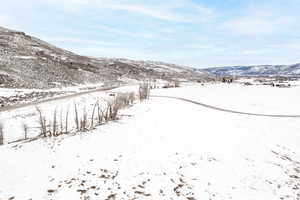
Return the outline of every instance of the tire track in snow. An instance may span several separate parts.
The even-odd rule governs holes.
[[[257,116],[262,117],[266,117],[283,118],[300,118],[300,115],[288,115],[274,114],[270,114],[254,113],[238,111],[222,108],[206,104],[188,99],[183,98],[179,97],[167,96],[151,95],[150,97],[161,98],[166,98],[179,100],[191,103],[205,107],[211,109],[224,112],[237,114],[244,115]]]

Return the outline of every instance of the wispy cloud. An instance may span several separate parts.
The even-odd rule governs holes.
[[[110,0],[47,0],[48,2],[59,3],[65,6],[66,9],[73,11],[77,11],[91,6],[95,7],[99,9],[108,9],[118,11],[125,11],[130,13],[137,14],[154,18],[161,20],[171,21],[178,22],[185,22],[202,21],[210,19],[214,16],[214,12],[210,9],[202,5],[193,3],[188,0],[176,0],[170,1],[170,0],[158,2],[153,4],[144,2],[133,3],[133,1],[119,0],[120,1]],[[179,9],[187,9],[188,7],[189,11],[182,13]]]
[[[271,18],[256,16],[248,16],[246,17],[242,17],[230,20],[222,24],[222,27],[226,29],[228,31],[233,33],[251,35],[264,35],[280,33],[290,30],[288,28],[293,25],[296,21],[292,18],[288,17]]]
[[[123,36],[133,37],[150,38],[155,38],[158,36],[153,33],[141,32],[126,31],[118,28],[110,27],[112,26],[101,25],[97,25],[96,27],[103,31],[104,31],[115,34]]]
[[[156,18],[163,20],[174,21],[184,21],[187,19],[181,18],[183,17],[179,15],[170,11],[159,8],[147,6],[135,4],[120,4],[113,3],[109,4],[103,5],[104,8],[109,8],[115,10],[122,10],[139,14]]]

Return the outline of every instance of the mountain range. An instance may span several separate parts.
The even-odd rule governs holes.
[[[247,66],[221,67],[209,68],[203,69],[206,71],[210,73],[212,73],[219,76],[295,76],[300,77],[300,63],[296,64],[290,65],[267,65]]]

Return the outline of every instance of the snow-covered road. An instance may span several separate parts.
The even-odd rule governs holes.
[[[121,87],[122,86],[113,86],[109,87],[103,87],[96,89],[83,91],[74,93],[75,94],[67,94],[54,97],[47,99],[36,101],[31,102],[29,103],[19,104],[3,107],[0,108],[0,112],[12,111],[18,109],[22,108],[38,106],[38,105],[46,103],[53,102],[61,100],[74,98],[80,96],[89,94],[97,92],[113,90],[114,89]],[[128,85],[124,85],[123,87],[127,86]]]
[[[296,118],[274,118],[240,115],[210,109],[174,99],[160,98],[152,98],[148,101],[144,102],[122,111],[120,120],[99,127],[88,133],[82,133],[75,136],[67,136],[36,141],[24,144],[0,146],[0,199],[31,199],[35,200],[48,199],[93,199],[125,199],[184,199],[191,200],[206,199],[223,200],[234,199],[238,200],[285,199],[300,199],[300,120]],[[216,84],[204,86],[191,86],[179,88],[154,90],[152,95],[161,95],[182,97],[230,109],[246,111],[251,110],[263,113],[299,113],[299,87],[281,90],[275,90],[269,87],[254,88],[237,85]]]

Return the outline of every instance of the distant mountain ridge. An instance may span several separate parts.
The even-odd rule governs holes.
[[[300,78],[300,63],[296,64],[290,65],[267,65],[247,66],[237,66],[221,67],[209,68],[203,69],[206,71],[210,73],[212,73],[219,76],[299,76]]]
[[[138,61],[126,59],[110,58],[94,58],[85,56],[81,56],[71,52],[56,47],[37,38],[28,35],[23,32],[15,31],[0,27],[0,87],[13,87],[36,88],[48,88],[68,86],[89,83],[97,83],[110,84],[118,82],[122,83],[130,81],[152,80],[161,79],[168,80],[177,79],[193,81],[206,80],[212,77],[208,72],[201,70],[168,63],[151,61]]]

